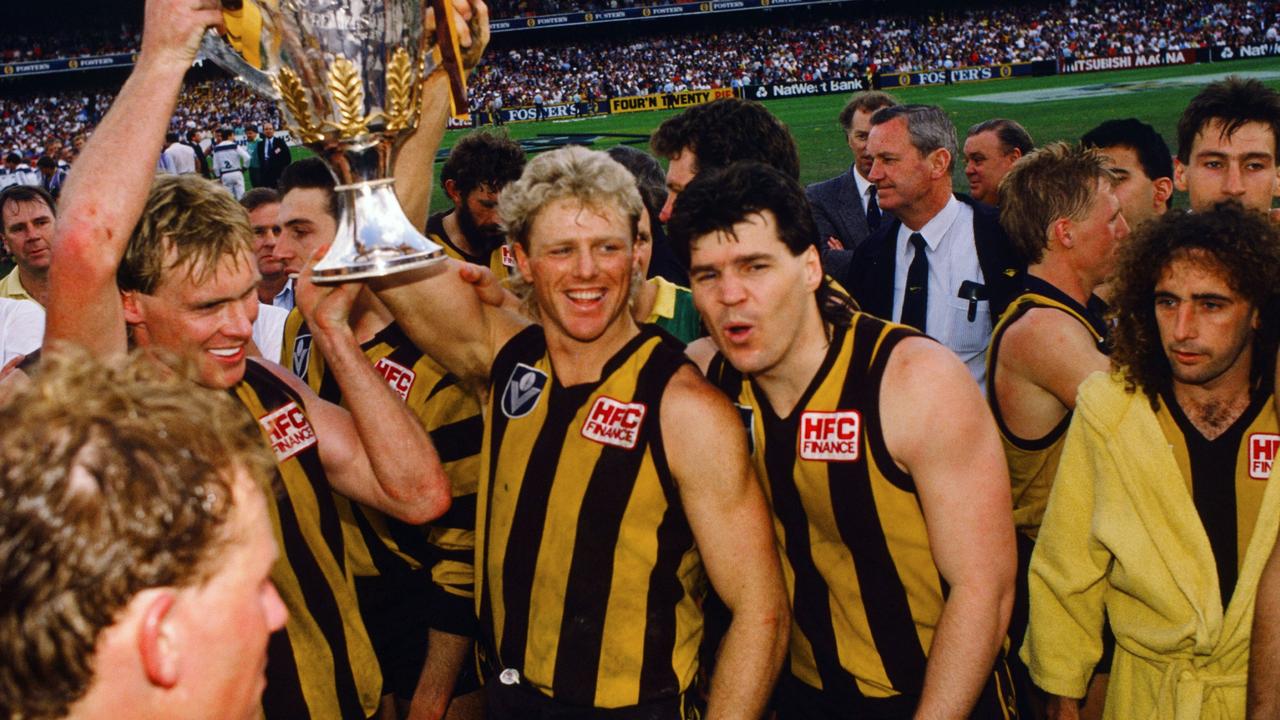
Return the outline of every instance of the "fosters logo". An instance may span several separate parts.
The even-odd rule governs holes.
[[[385,357],[378,360],[374,367],[387,381],[391,388],[400,396],[402,400],[406,401],[416,379],[416,374],[410,369]]]
[[[291,402],[286,405],[258,419],[267,435],[278,462],[283,462],[295,456],[304,450],[316,444],[315,433],[306,416],[296,402]]]
[[[601,395],[594,403],[581,430],[582,436],[593,441],[632,450],[638,442],[638,437],[647,408],[644,403],[624,403]]]
[[[1251,479],[1264,480],[1269,478],[1277,452],[1280,447],[1280,435],[1264,433],[1255,433],[1249,436],[1248,446],[1249,454],[1249,475]]]
[[[859,411],[839,411],[835,412],[806,412],[801,415],[798,442],[799,457],[806,460],[848,462],[857,461],[860,456],[860,431],[861,419]]]

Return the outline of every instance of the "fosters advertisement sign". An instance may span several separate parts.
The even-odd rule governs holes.
[[[708,103],[714,100],[735,96],[735,91],[729,87],[710,90],[699,90],[612,98],[609,102],[609,113],[620,113],[666,109],[680,109]]]

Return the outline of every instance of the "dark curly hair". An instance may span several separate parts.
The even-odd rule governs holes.
[[[698,172],[725,167],[737,161],[757,161],[775,168],[794,180],[799,180],[799,159],[795,142],[787,128],[760,103],[736,98],[724,98],[705,105],[694,107],[663,122],[651,137],[650,144],[655,154],[667,159],[680,155],[686,148],[691,149],[696,159]]]
[[[1275,301],[1280,284],[1280,234],[1263,214],[1243,208],[1235,203],[1221,203],[1209,212],[1172,211],[1142,225],[1121,251],[1112,308],[1116,321],[1112,336],[1114,347],[1111,356],[1113,367],[1123,374],[1129,393],[1141,388],[1156,409],[1158,393],[1171,384],[1171,369],[1162,343],[1155,315],[1155,287],[1163,272],[1173,261],[1186,259],[1204,263],[1224,274],[1229,287],[1262,312],[1261,330],[1255,333],[1251,374],[1252,388],[1259,389],[1271,387],[1277,344]]]
[[[463,137],[454,145],[440,173],[441,188],[448,181],[452,180],[463,197],[477,188],[486,185],[496,191],[519,178],[524,168],[526,156],[522,147],[503,133],[491,132],[474,132]]]
[[[799,182],[774,168],[758,162],[737,162],[725,168],[699,173],[681,194],[668,225],[668,234],[677,257],[687,268],[690,263],[692,241],[717,232],[733,237],[733,227],[751,215],[770,211],[776,220],[779,239],[795,257],[814,245],[817,232],[810,205]],[[823,318],[831,325],[849,326],[857,305],[827,280],[817,288],[816,296]]]

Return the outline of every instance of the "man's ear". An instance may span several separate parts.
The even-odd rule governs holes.
[[[1173,162],[1174,168],[1174,184],[1177,190],[1184,191],[1188,190],[1186,175],[1186,168],[1179,159],[1174,158]]]
[[[130,290],[121,290],[120,292],[125,321],[128,324],[133,325],[142,324],[144,317],[139,301],[138,291]]]
[[[531,282],[532,278],[530,263],[529,258],[522,243],[517,241],[511,241],[517,268],[525,280]]]
[[[1168,199],[1173,195],[1173,179],[1168,177],[1153,179],[1154,193],[1153,201],[1155,210],[1161,211],[1167,208]]]
[[[824,271],[822,267],[819,251],[816,246],[810,245],[804,251],[801,256],[805,264],[804,280],[807,289],[811,291],[816,291],[819,286],[824,280]]]
[[[138,630],[138,650],[148,681],[154,685],[167,689],[175,687],[180,674],[179,644],[174,620],[170,612],[176,597],[173,589],[145,590],[135,600],[143,603],[142,618]]]
[[[446,194],[455,207],[460,207],[463,201],[462,195],[458,188],[456,180],[448,179],[443,182],[443,187]]]
[[[939,178],[950,175],[950,168],[952,160],[952,155],[950,151],[945,148],[936,148],[929,156],[928,161],[930,166],[931,174],[934,178]]]
[[[1070,218],[1062,217],[1054,220],[1049,227],[1048,231],[1051,241],[1055,241],[1065,248],[1070,248],[1074,246],[1074,239],[1071,234],[1072,224]]]

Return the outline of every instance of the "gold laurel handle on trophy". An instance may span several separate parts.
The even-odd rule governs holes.
[[[298,125],[294,127],[289,127],[289,131],[303,143],[320,142],[323,138],[321,127],[316,122],[303,86],[297,75],[289,68],[282,68],[273,79],[273,84],[284,102],[290,114]]]
[[[456,15],[451,0],[430,0],[430,5],[433,9],[436,20],[436,39],[441,58],[440,64],[448,77],[450,85],[450,93],[454,116],[467,115],[468,109],[466,79],[462,61],[462,55],[454,23]]]
[[[386,74],[386,85],[387,107],[384,114],[387,132],[397,132],[415,127],[418,119],[420,102],[420,74],[416,72],[410,54],[403,48],[397,48],[388,64]]]
[[[339,122],[334,125],[343,139],[354,138],[367,132],[369,124],[376,118],[364,115],[364,88],[359,68],[353,62],[342,55],[337,55],[329,67],[327,84],[339,116]]]

